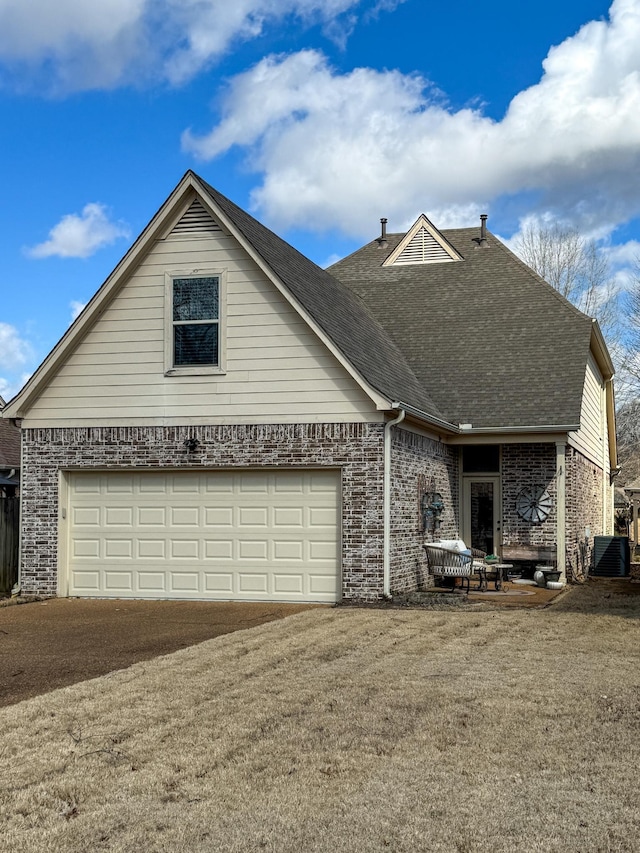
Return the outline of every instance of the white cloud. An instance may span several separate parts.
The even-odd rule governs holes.
[[[32,375],[29,373],[24,373],[14,379],[7,379],[0,376],[0,397],[7,403],[16,395]]]
[[[30,343],[20,335],[18,329],[8,323],[0,322],[0,369],[6,375],[0,375],[0,396],[7,402],[18,392],[28,379],[30,375],[28,369],[32,367],[35,359],[34,351]]]
[[[369,235],[380,214],[389,217],[391,229],[422,211],[454,220],[497,199],[526,191],[529,205],[601,236],[611,231],[615,224],[640,212],[640,0],[614,0],[608,21],[593,21],[547,54],[540,82],[515,96],[502,120],[494,122],[479,109],[451,110],[423,79],[394,72],[359,68],[347,74],[336,73],[318,51],[305,51],[285,57],[270,57],[231,81],[221,105],[221,119],[209,133],[198,137],[188,130],[182,139],[185,148],[208,160],[235,146],[247,147],[250,167],[264,174],[261,186],[254,192],[253,203],[276,228],[305,223],[321,230],[335,225],[356,237]]]
[[[342,39],[344,30],[353,26],[353,20],[340,24],[344,13],[362,6],[368,15],[373,0],[90,0],[0,0],[0,62],[20,73],[20,79],[24,78],[25,67],[42,71],[40,81],[59,89],[72,90],[114,86],[130,82],[139,84],[149,77],[162,77],[174,83],[185,81],[225,53],[238,41],[257,38],[268,26],[290,24],[294,17],[300,26],[323,23],[329,37]],[[383,0],[374,9],[392,11],[399,0]]]
[[[87,258],[101,248],[112,243],[119,238],[129,237],[129,230],[121,223],[114,223],[109,220],[105,206],[98,203],[88,203],[83,209],[81,214],[67,214],[50,231],[48,240],[27,250],[29,257],[42,258],[53,256],[68,258]]]
[[[21,337],[17,329],[13,326],[6,323],[0,322],[0,368],[14,372],[19,368],[27,364],[33,357],[32,347],[25,339]]]
[[[636,240],[631,240],[624,243],[609,247],[606,251],[611,264],[615,266],[632,266],[637,265],[640,261],[640,242]]]
[[[69,307],[71,308],[71,322],[75,321],[75,320],[85,308],[87,304],[75,300],[71,300]]]

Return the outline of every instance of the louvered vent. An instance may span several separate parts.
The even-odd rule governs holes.
[[[393,263],[398,265],[405,264],[416,264],[436,262],[451,261],[455,259],[440,245],[424,226],[418,230],[410,241]]]
[[[199,236],[209,235],[221,231],[220,227],[214,220],[209,213],[203,206],[200,201],[196,199],[191,205],[169,234],[169,237],[176,237]]]

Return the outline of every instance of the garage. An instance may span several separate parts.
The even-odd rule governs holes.
[[[337,602],[339,595],[339,544],[340,474],[337,470],[139,471],[67,472],[67,496],[62,533],[63,562],[67,567],[67,595],[93,597],[321,602]]]

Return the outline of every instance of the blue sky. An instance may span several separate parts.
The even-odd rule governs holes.
[[[622,282],[640,247],[640,0],[538,0],[534,6],[509,0],[452,0],[448,5],[428,0],[151,0],[0,0],[0,133],[2,297],[0,304],[0,394],[8,400],[65,331],[78,307],[86,303],[189,167],[322,265],[349,252],[378,233],[380,216],[388,217],[390,231],[404,229],[423,211],[440,227],[472,226],[487,211],[491,230],[510,240],[528,221],[573,224],[605,246]]]

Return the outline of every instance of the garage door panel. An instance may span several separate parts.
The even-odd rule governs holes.
[[[169,483],[164,478],[144,477],[140,477],[138,483],[138,492],[142,494],[158,495],[163,494],[167,494],[169,489]]]
[[[100,552],[100,541],[97,537],[96,539],[75,539],[72,544],[72,553],[74,557],[82,559],[92,558],[99,559],[101,555]]]
[[[142,560],[149,559],[157,559],[164,560],[167,555],[166,543],[165,539],[141,539],[137,538],[137,558]]]
[[[198,506],[193,506],[191,507],[172,507],[170,510],[170,526],[175,527],[183,526],[198,527],[199,525],[199,518],[200,512]]]
[[[235,484],[234,491],[243,494],[257,494],[264,495],[268,493],[270,484],[268,478],[261,472],[244,472]]]
[[[331,579],[325,575],[308,574],[309,586],[309,590],[310,594],[319,596],[324,595],[330,595],[333,591],[334,587]]]
[[[134,472],[76,473],[69,475],[69,594],[119,597],[236,599],[245,600],[335,601],[338,597],[339,474],[335,471],[262,471]]]
[[[132,559],[134,552],[134,542],[130,539],[104,539],[105,544],[104,555],[106,559],[121,558]]]
[[[305,473],[296,471],[294,472],[282,472],[274,483],[274,492],[280,496],[284,493],[293,494],[298,496],[304,492],[305,486]]]
[[[205,540],[205,558],[208,560],[219,560],[228,561],[234,559],[234,540],[227,540],[221,539],[219,540]]]
[[[228,572],[215,573],[206,571],[204,573],[204,588],[205,592],[214,593],[223,593],[226,597],[230,597],[234,592],[233,579],[234,581],[234,575]]]
[[[106,526],[120,526],[131,527],[133,524],[134,516],[133,507],[119,507],[107,506],[105,509],[105,517],[104,522]]]
[[[234,479],[236,475],[232,473],[216,472],[204,476],[204,489],[205,493],[222,494],[232,494],[234,490]]]
[[[302,507],[286,507],[278,506],[273,508],[273,526],[277,527],[296,528],[302,528],[304,525],[304,513]]]
[[[166,509],[163,507],[137,507],[137,522],[139,526],[143,526],[162,527],[166,526],[167,521],[166,516]]]
[[[266,594],[268,591],[268,577],[266,573],[254,572],[238,572],[238,592],[248,594]]]
[[[248,506],[244,507],[239,507],[238,525],[243,528],[248,527],[264,527],[268,526],[269,520],[269,516],[268,507],[260,506]]]
[[[279,594],[295,594],[302,597],[304,590],[304,579],[302,575],[298,574],[279,574],[273,575],[274,585],[274,593]]]
[[[233,507],[205,507],[205,514],[204,521],[207,526],[218,527],[234,527],[234,516]]]
[[[104,483],[106,487],[106,493],[110,495],[113,494],[133,494],[134,488],[134,479],[133,475],[126,475],[110,478],[105,478]]]
[[[153,571],[147,572],[148,571],[137,570],[137,584],[139,593],[166,593],[166,577],[164,572]]]
[[[200,572],[196,571],[190,572],[170,572],[170,578],[171,592],[180,592],[199,593]]]
[[[74,585],[78,592],[77,594],[99,594],[101,589],[100,584],[100,573],[97,571],[78,571],[74,572]]]
[[[99,507],[74,507],[72,514],[72,522],[77,527],[83,526],[94,527],[98,526],[100,523],[100,511]]]
[[[105,583],[105,589],[110,592],[129,593],[133,592],[134,577],[133,572],[104,571]]]
[[[199,474],[179,474],[177,473],[170,478],[171,490],[173,494],[178,495],[182,494],[199,495],[201,486],[201,479]]]
[[[273,556],[276,561],[291,561],[302,562],[304,558],[304,542],[295,539],[291,541],[281,540],[277,540],[273,542]]]

